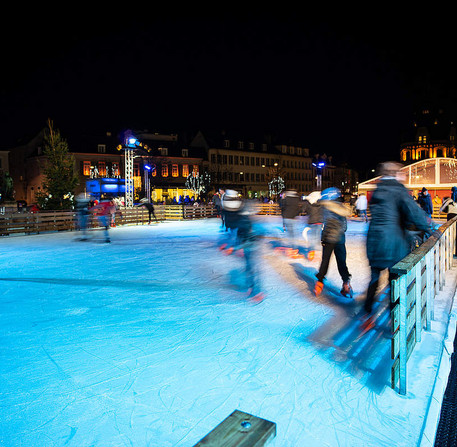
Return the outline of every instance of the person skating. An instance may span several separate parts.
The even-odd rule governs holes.
[[[342,288],[340,292],[343,296],[352,298],[353,294],[352,288],[350,284],[351,275],[346,264],[346,257],[345,234],[347,227],[347,217],[351,214],[340,200],[341,196],[340,190],[336,188],[328,188],[323,191],[319,202],[323,210],[324,223],[321,238],[322,247],[323,247],[321,264],[316,275],[317,279],[314,290],[316,296],[320,295],[324,286],[324,280],[328,270],[330,258],[333,252],[335,255],[338,270],[343,282]]]
[[[154,205],[150,202],[145,201],[140,203],[141,204],[135,205],[141,207],[141,206],[145,207],[148,211],[148,224],[151,224],[152,220],[152,217],[154,217],[156,223],[158,220],[155,214]]]
[[[361,193],[357,199],[357,200],[355,204],[357,212],[358,217],[360,217],[367,222],[368,222],[367,211],[368,204],[366,195],[362,193]]]
[[[101,201],[93,207],[92,206],[91,211],[98,220],[100,224],[104,229],[105,242],[110,243],[111,241],[109,235],[110,221],[113,210],[115,211],[115,206],[111,200],[105,200],[107,199]]]
[[[318,201],[321,197],[321,191],[314,191],[304,198],[303,209],[308,219],[307,224],[302,233],[303,236],[306,242],[306,246],[308,250],[307,256],[309,260],[313,260],[315,256],[315,252],[317,248],[319,241],[323,223],[323,219],[321,207]]]
[[[364,305],[365,312],[370,316],[378,287],[381,272],[392,267],[411,251],[410,231],[423,231],[427,236],[433,232],[424,212],[417,205],[403,184],[404,174],[401,170],[402,164],[395,162],[386,162],[379,165],[378,172],[381,177],[373,194],[370,203],[371,219],[367,234],[366,249],[371,271],[371,276]],[[389,281],[391,276],[389,270]]]
[[[76,197],[75,202],[75,210],[77,214],[77,220],[78,230],[82,232],[82,236],[79,240],[83,241],[87,239],[87,231],[89,215],[90,214],[89,210],[90,196],[82,193]]]
[[[256,260],[259,236],[254,229],[249,212],[245,203],[236,191],[227,189],[222,197],[221,204],[227,230],[227,240],[225,248],[226,254],[237,252],[244,258],[245,262],[246,283],[248,288],[248,298],[254,302],[259,302],[263,300],[265,296],[261,289],[260,277]]]
[[[287,239],[289,240],[290,248],[297,249],[296,240],[297,228],[296,230],[297,222],[297,218],[301,212],[302,206],[301,200],[296,190],[288,190],[284,192],[284,196],[280,203],[281,211],[283,219],[283,223]]]

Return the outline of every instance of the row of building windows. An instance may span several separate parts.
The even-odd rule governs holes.
[[[280,161],[272,158],[264,157],[252,157],[248,156],[228,155],[211,154],[211,164],[226,165],[251,166],[266,167],[271,167],[276,165]],[[293,160],[283,160],[282,164],[283,167],[300,169],[310,169],[311,165],[310,162],[301,161]]]
[[[282,145],[280,148],[281,149],[281,153],[285,154],[296,155],[308,155],[308,149],[299,147]],[[245,145],[244,141],[238,141],[236,148],[239,150],[245,150]],[[255,146],[253,142],[249,142],[246,147],[250,150],[254,150]],[[224,142],[224,148],[230,148],[230,140],[226,139]],[[262,151],[268,151],[268,145],[264,143],[262,146]]]
[[[119,163],[113,162],[108,167],[106,161],[100,161],[96,163],[92,163],[89,161],[83,161],[82,166],[82,171],[83,175],[91,178],[104,177],[109,177],[116,178],[120,177]],[[185,164],[181,165],[175,164],[167,165],[169,164],[162,164],[160,173],[162,177],[167,177],[170,175],[173,177],[179,177],[179,166],[181,166],[181,176],[187,178],[190,172],[190,168],[194,176],[199,175],[199,165],[191,165]],[[140,165],[139,163],[134,163],[134,169],[133,176],[138,177],[142,176]],[[155,169],[150,173],[154,178],[158,174],[157,169]]]

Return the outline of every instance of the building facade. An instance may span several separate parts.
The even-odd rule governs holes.
[[[403,137],[403,141],[400,148],[400,161],[407,163],[413,163],[424,159],[441,157],[450,158],[456,158],[456,138],[457,132],[453,121],[449,115],[441,108],[423,107],[415,115],[412,124],[412,128],[406,131]]]
[[[304,196],[315,190],[335,186],[335,170],[330,157],[326,159],[325,167],[317,174],[308,148],[292,143],[285,144],[267,134],[255,139],[224,131],[215,135],[199,131],[189,135],[152,132],[145,130],[129,130],[116,135],[110,132],[72,136],[68,140],[69,151],[74,161],[74,169],[78,177],[78,185],[74,193],[93,193],[97,198],[106,195],[116,195],[123,197],[125,193],[125,162],[126,138],[133,136],[139,142],[133,153],[133,168],[134,202],[147,197],[156,202],[166,202],[179,201],[187,197],[197,199],[200,193],[193,180],[205,177],[207,196],[219,189],[236,189],[247,198],[277,198],[277,193],[271,188],[274,181],[280,179],[284,189],[294,189]],[[16,200],[23,200],[29,204],[36,203],[36,194],[42,190],[43,180],[43,167],[46,160],[43,152],[44,129],[37,136],[21,146],[11,149],[9,155],[9,168],[13,180]]]

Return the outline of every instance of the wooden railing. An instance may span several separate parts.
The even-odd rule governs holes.
[[[37,213],[22,212],[0,214],[0,236],[6,236],[12,234],[37,234],[47,232],[75,230],[77,225],[77,215],[75,211],[41,211]],[[213,206],[209,205],[190,206],[182,205],[155,205],[155,215],[159,221],[169,220],[192,219],[196,219],[212,217],[216,216],[216,212]],[[135,207],[127,209],[125,208],[120,209],[116,212],[115,221],[116,225],[141,225],[148,224],[149,220],[149,215],[147,210],[143,207]],[[90,215],[89,224],[90,229],[99,227],[99,221]]]
[[[452,267],[455,250],[457,216],[441,226],[430,238],[394,266],[390,272],[397,276],[391,283],[391,291],[392,357],[393,361],[391,383],[394,390],[399,382],[399,394],[406,394],[407,388],[407,362],[416,344],[421,341],[422,329],[430,330],[430,326],[433,315],[434,298],[443,287],[445,282],[445,272]]]

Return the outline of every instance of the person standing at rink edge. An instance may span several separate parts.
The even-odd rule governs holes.
[[[371,277],[368,287],[364,308],[368,317],[372,314],[373,305],[378,287],[380,275],[383,270],[389,269],[406,256],[411,250],[409,231],[422,231],[428,236],[433,232],[424,212],[415,202],[404,185],[404,174],[400,169],[404,166],[396,162],[386,162],[379,165],[378,172],[381,177],[370,201],[371,219],[368,230],[366,244],[367,255],[371,271]],[[392,278],[389,271],[389,280]]]

